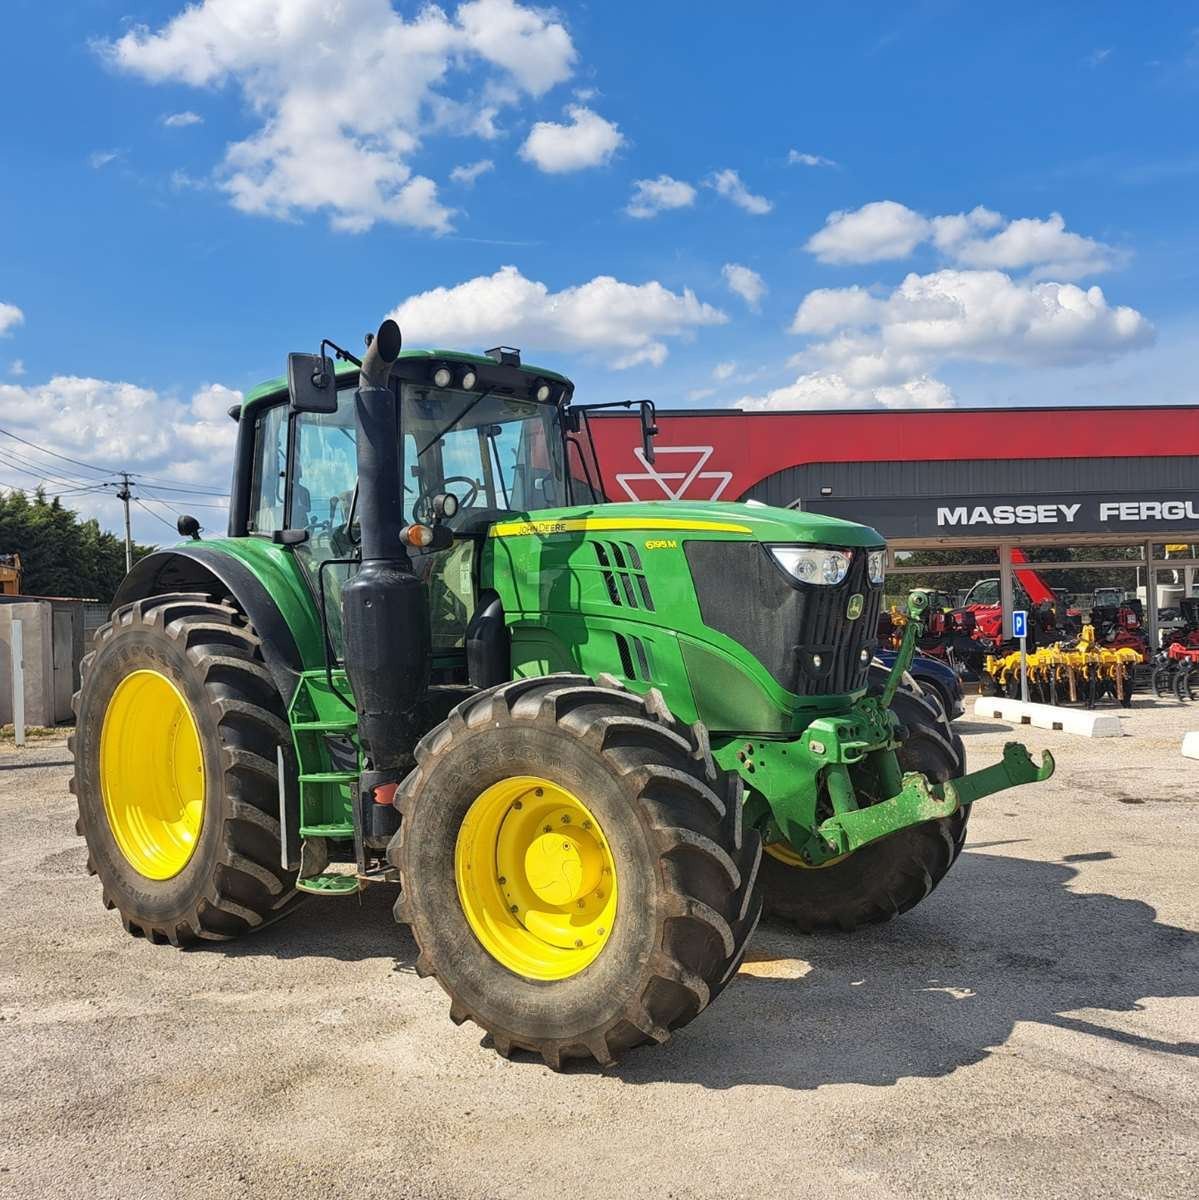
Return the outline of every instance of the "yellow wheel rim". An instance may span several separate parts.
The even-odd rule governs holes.
[[[460,828],[455,846],[455,877],[458,896],[469,925],[485,950],[508,970],[530,979],[557,980],[576,975],[597,958],[610,936],[617,909],[617,878],[612,853],[605,835],[592,813],[569,791],[541,777],[516,776],[490,786],[471,804]]]
[[[763,850],[772,857],[788,866],[808,870],[815,870],[827,868],[843,861],[848,858],[848,854],[839,855],[820,863],[814,863],[806,862],[787,842],[764,843]]]
[[[153,670],[136,670],[121,681],[111,697],[103,721],[100,748],[100,774],[103,802],[111,831],[120,850],[138,873],[155,881],[175,877],[191,859],[200,834],[204,814],[205,776],[200,741],[195,720],[181,692],[167,677]]]

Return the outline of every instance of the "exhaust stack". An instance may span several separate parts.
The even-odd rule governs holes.
[[[355,401],[357,430],[358,500],[362,563],[341,594],[345,666],[355,696],[360,740],[367,760],[361,791],[370,794],[381,784],[399,781],[408,771],[417,734],[417,708],[428,687],[431,664],[431,633],[426,583],[416,576],[401,535],[404,525],[398,401],[388,382],[392,365],[400,353],[402,339],[398,325],[390,319],[383,322],[363,358]]]

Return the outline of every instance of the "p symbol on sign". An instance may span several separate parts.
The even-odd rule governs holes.
[[[1014,610],[1012,613],[1012,637],[1015,639],[1024,639],[1027,635],[1027,611],[1023,610]]]

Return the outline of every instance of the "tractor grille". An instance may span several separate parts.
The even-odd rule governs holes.
[[[870,661],[878,644],[878,625],[883,587],[867,582],[867,551],[854,548],[846,580],[834,587],[801,584],[788,577],[759,542],[694,541],[684,544],[704,623],[736,641],[757,658],[781,686],[798,695],[842,694],[865,689]],[[853,595],[863,595],[863,612],[853,621],[846,614]]]
[[[869,583],[867,576],[867,554],[859,550],[855,552],[847,578],[837,587],[810,586],[806,588],[807,594],[799,636],[799,686],[789,689],[802,694],[840,694],[865,688],[870,661],[878,644],[878,627],[883,588]],[[859,618],[848,620],[846,613],[850,598],[859,592],[864,598],[864,607]],[[816,668],[813,658],[819,654],[822,666]],[[864,649],[867,660],[861,661]]]

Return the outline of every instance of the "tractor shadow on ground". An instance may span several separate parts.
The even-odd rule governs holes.
[[[285,919],[240,940],[224,943],[211,943],[197,948],[200,953],[216,952],[229,957],[271,957],[281,959],[327,958],[356,962],[377,959],[392,961],[398,973],[413,973],[418,950],[408,928],[393,921],[392,908],[400,890],[395,885],[377,884],[349,897],[309,897]]]
[[[805,937],[772,920],[760,925],[739,978],[706,1013],[661,1047],[630,1052],[615,1071],[626,1083],[689,1082],[719,1089],[745,1084],[766,1084],[804,1090],[838,1082],[888,1086],[904,1078],[942,1076],[983,1059],[1009,1039],[1017,1022],[1036,1022],[1155,1052],[1199,1058],[1199,1042],[1167,1042],[1112,1027],[1128,1023],[1115,1014],[1138,1012],[1145,997],[1195,997],[1199,991],[1199,934],[1158,922],[1154,908],[1140,901],[1071,891],[1068,886],[1078,873],[1072,866],[967,851],[940,889],[917,909],[891,923],[849,935]]]
[[[1199,1042],[1166,1042],[1118,1029],[1119,1014],[1139,1012],[1144,998],[1199,996],[1199,934],[1157,921],[1154,908],[1141,901],[1068,890],[1078,872],[1072,865],[981,853],[980,849],[1018,844],[1019,838],[969,848],[936,893],[910,913],[888,924],[845,935],[803,936],[778,921],[761,922],[740,975],[712,1007],[663,1046],[634,1049],[610,1072],[631,1085],[659,1082],[697,1083],[715,1089],[758,1083],[804,1090],[838,1082],[889,1086],[904,1078],[939,1077],[982,1060],[1008,1040],[1017,1022],[1036,1022],[1126,1045],[1199,1059]],[[352,898],[309,900],[284,921],[245,939],[206,949],[229,957],[330,958],[346,961],[387,960],[398,975],[414,975],[416,947],[409,931],[391,918],[396,889],[379,884]],[[541,1059],[518,1052],[513,1064],[541,1071]],[[1077,862],[1106,861],[1115,855],[1105,852],[1068,857]],[[568,1063],[571,1073],[600,1073],[595,1063]]]
[[[997,720],[975,721],[969,721],[963,718],[958,718],[952,725],[953,730],[961,735],[965,735],[977,733],[995,733],[1012,732],[1016,729],[1014,725]]]

